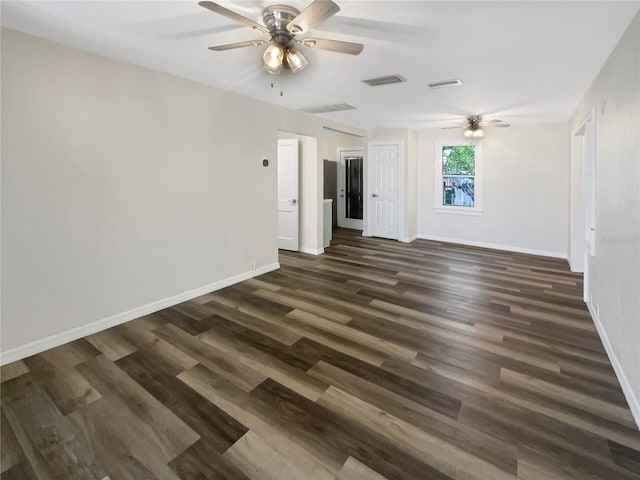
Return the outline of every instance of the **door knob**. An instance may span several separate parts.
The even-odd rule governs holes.
[[[375,197],[373,198],[378,197],[378,194],[374,194],[376,193],[372,194],[372,197]]]
[[[340,197],[344,197],[344,195],[342,194],[339,195]]]
[[[293,200],[289,200],[289,203],[293,204],[291,205],[295,205],[297,204],[297,200],[295,199],[291,199]]]

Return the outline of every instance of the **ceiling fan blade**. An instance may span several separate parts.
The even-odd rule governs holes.
[[[359,43],[347,42],[327,39],[313,38],[308,37],[300,40],[296,40],[296,42],[305,47],[310,48],[314,48],[331,51],[354,55],[358,55],[364,49],[364,45]]]
[[[454,126],[450,127],[443,127],[440,129],[459,129],[464,127],[462,126]]]
[[[510,127],[512,125],[508,124],[501,123],[499,124],[495,124],[491,125],[491,127],[504,128]]]
[[[289,23],[286,27],[289,32],[295,34],[304,33],[306,32],[326,19],[340,11],[340,7],[331,0],[316,0],[304,10]]]
[[[261,40],[250,40],[252,41],[247,41],[234,43],[230,44],[220,45],[208,47],[209,50],[218,51],[222,51],[234,49],[239,48],[257,46],[263,45],[268,42]]]
[[[343,34],[347,32],[351,35],[359,37],[363,39],[372,39],[378,41],[383,41],[400,46],[405,45],[415,47],[423,47],[426,41],[431,40],[437,37],[434,30],[428,26],[417,26],[383,21],[343,16],[347,13],[342,10],[342,14],[331,17],[318,28],[324,33],[329,34]],[[456,114],[463,115],[467,115],[467,110],[461,110]]]
[[[209,1],[200,1],[199,5],[209,10],[224,16],[230,19],[264,33],[269,33],[269,31],[266,27],[255,22],[250,19],[217,4],[213,2]]]

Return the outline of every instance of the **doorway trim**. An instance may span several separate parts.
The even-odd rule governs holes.
[[[583,176],[584,202],[583,214],[584,222],[583,240],[584,250],[584,273],[583,277],[584,295],[584,299],[590,308],[594,309],[591,287],[593,272],[593,258],[596,254],[596,207],[597,185],[597,144],[596,111],[594,108],[587,117],[584,124],[585,127]],[[599,313],[595,307],[595,312],[598,317]]]
[[[572,272],[584,272],[584,181],[583,174],[585,151],[585,121],[581,125],[572,132],[571,141],[571,160],[570,183],[570,204],[568,260]]]
[[[337,172],[337,217],[338,225],[347,228],[359,230],[364,230],[364,224],[367,213],[366,204],[366,181],[367,177],[366,173],[367,165],[364,148],[337,148],[338,167]],[[362,169],[363,181],[362,192],[363,220],[344,218],[346,196],[340,192],[341,185],[346,189],[345,167],[344,160],[346,156],[361,157],[363,164]]]
[[[299,194],[298,198],[299,214],[299,252],[317,255],[324,253],[323,242],[323,194],[322,190],[323,182],[323,164],[318,151],[319,146],[318,137],[305,133],[298,133],[292,130],[278,129],[278,139],[296,139],[299,143]]]
[[[577,126],[572,133],[571,140],[570,229],[569,242],[569,263],[572,271],[583,272],[583,298],[588,307],[592,310],[592,301],[590,289],[591,272],[589,267],[591,263],[591,259],[595,254],[595,201],[597,178],[597,130],[596,126],[597,116],[597,111],[594,107]],[[587,209],[590,203],[593,207],[591,223],[587,222]],[[588,202],[587,196],[589,192],[587,185],[588,180],[592,182],[590,191],[593,196],[592,203]],[[592,180],[586,178],[590,167],[593,171]]]

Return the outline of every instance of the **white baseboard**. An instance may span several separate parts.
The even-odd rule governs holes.
[[[604,326],[595,312],[591,303],[587,302],[587,306],[609,359],[609,360],[620,383],[621,387],[637,426],[640,428],[640,401],[635,395],[620,363],[617,358],[608,338]]]
[[[299,251],[302,253],[310,254],[315,255],[319,255],[324,253],[324,248],[319,249],[315,249],[307,247],[299,247]]]
[[[525,248],[521,247],[498,244],[473,241],[459,239],[439,236],[418,234],[417,238],[442,242],[492,249],[520,253],[556,258],[567,259],[567,253],[563,252],[549,251]]]
[[[400,242],[405,243],[410,243],[417,239],[418,237],[418,235],[413,235],[399,239]]]
[[[192,299],[210,292],[215,291],[240,282],[280,268],[279,262],[271,264],[249,271],[169,297],[105,318],[62,332],[29,343],[0,353],[0,365],[4,365],[84,337],[135,319]]]

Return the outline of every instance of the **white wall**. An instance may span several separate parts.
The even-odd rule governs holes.
[[[316,138],[292,133],[279,131],[278,139],[294,139],[298,141],[299,149],[299,250],[304,253],[319,254],[323,252],[323,243],[318,241],[318,229],[319,225],[318,218],[317,203],[319,198],[323,197],[323,193],[318,191],[319,186],[317,177],[318,173],[317,166],[321,161],[318,157],[318,142]]]
[[[462,243],[477,244],[511,250],[566,257],[568,245],[569,165],[569,130],[566,123],[552,124],[536,124],[489,129],[483,140],[483,216],[474,216],[440,213],[435,212],[435,170],[436,141],[449,138],[459,140],[462,133],[456,130],[425,130],[419,132],[417,172],[418,184],[418,233],[421,237],[439,239]]]
[[[596,323],[636,420],[640,426],[640,46],[640,14],[636,14],[630,25],[571,118],[571,130],[576,130],[592,109],[596,107],[596,229],[596,255],[591,261],[592,269],[589,274],[594,307],[599,306],[599,318]]]
[[[276,158],[278,128],[320,137],[325,126],[362,135],[364,131],[299,112],[291,111],[183,79],[80,51],[50,41],[2,28],[2,340],[3,362],[32,341],[31,354],[44,344],[37,343],[54,335],[79,336],[87,327],[108,319],[122,320],[142,307],[251,273],[254,259],[261,266],[277,267],[276,163],[266,168],[261,165],[261,157]],[[316,231],[320,245],[322,230]]]

